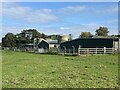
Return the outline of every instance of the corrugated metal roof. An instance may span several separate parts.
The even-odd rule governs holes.
[[[41,43],[43,41],[47,42],[49,44],[58,44],[58,40],[42,40],[42,41],[38,43]]]
[[[63,43],[75,41],[80,40],[103,40],[101,39],[106,40],[104,39],[108,40],[107,39],[109,40],[110,39],[118,41],[118,38],[77,38],[75,39],[74,39],[70,41],[63,42]]]
[[[48,40],[46,41],[50,44],[58,44],[58,40]]]

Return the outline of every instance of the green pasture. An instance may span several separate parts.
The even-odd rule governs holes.
[[[2,52],[2,87],[5,88],[113,88],[118,87],[118,55],[91,55],[85,56],[87,55],[77,56],[64,56],[58,55],[38,54],[22,52],[4,51],[2,51]]]

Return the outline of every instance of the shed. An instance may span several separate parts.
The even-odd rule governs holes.
[[[61,49],[64,49],[64,47],[67,49],[72,49],[74,47],[76,49],[80,48],[78,47],[80,46],[82,48],[97,48],[95,47],[99,48],[103,48],[104,47],[109,48],[113,48],[114,46],[114,41],[117,41],[119,39],[109,38],[80,38],[76,39],[69,41],[61,43],[60,46]]]
[[[38,48],[48,49],[51,48],[58,48],[59,46],[58,41],[56,40],[43,40],[39,43],[38,44]]]

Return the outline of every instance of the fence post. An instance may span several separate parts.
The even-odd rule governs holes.
[[[87,54],[89,54],[89,48],[87,48]]]
[[[72,45],[73,49],[73,55],[75,52],[75,47],[73,46]]]
[[[78,51],[78,55],[80,55],[80,50],[81,46],[79,45]]]
[[[106,54],[106,47],[104,47],[104,54]]]
[[[96,55],[97,53],[97,46],[96,48]]]
[[[66,53],[66,47],[64,46],[63,45],[64,49],[64,56]]]
[[[78,55],[80,55],[80,46],[78,49]]]
[[[115,48],[112,48],[112,53],[115,54]]]

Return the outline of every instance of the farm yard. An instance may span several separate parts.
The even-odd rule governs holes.
[[[2,87],[5,88],[113,88],[118,87],[118,56],[116,55],[111,54],[107,55],[101,55],[73,56],[50,55],[46,54],[39,54],[22,52],[4,51],[2,51]]]

